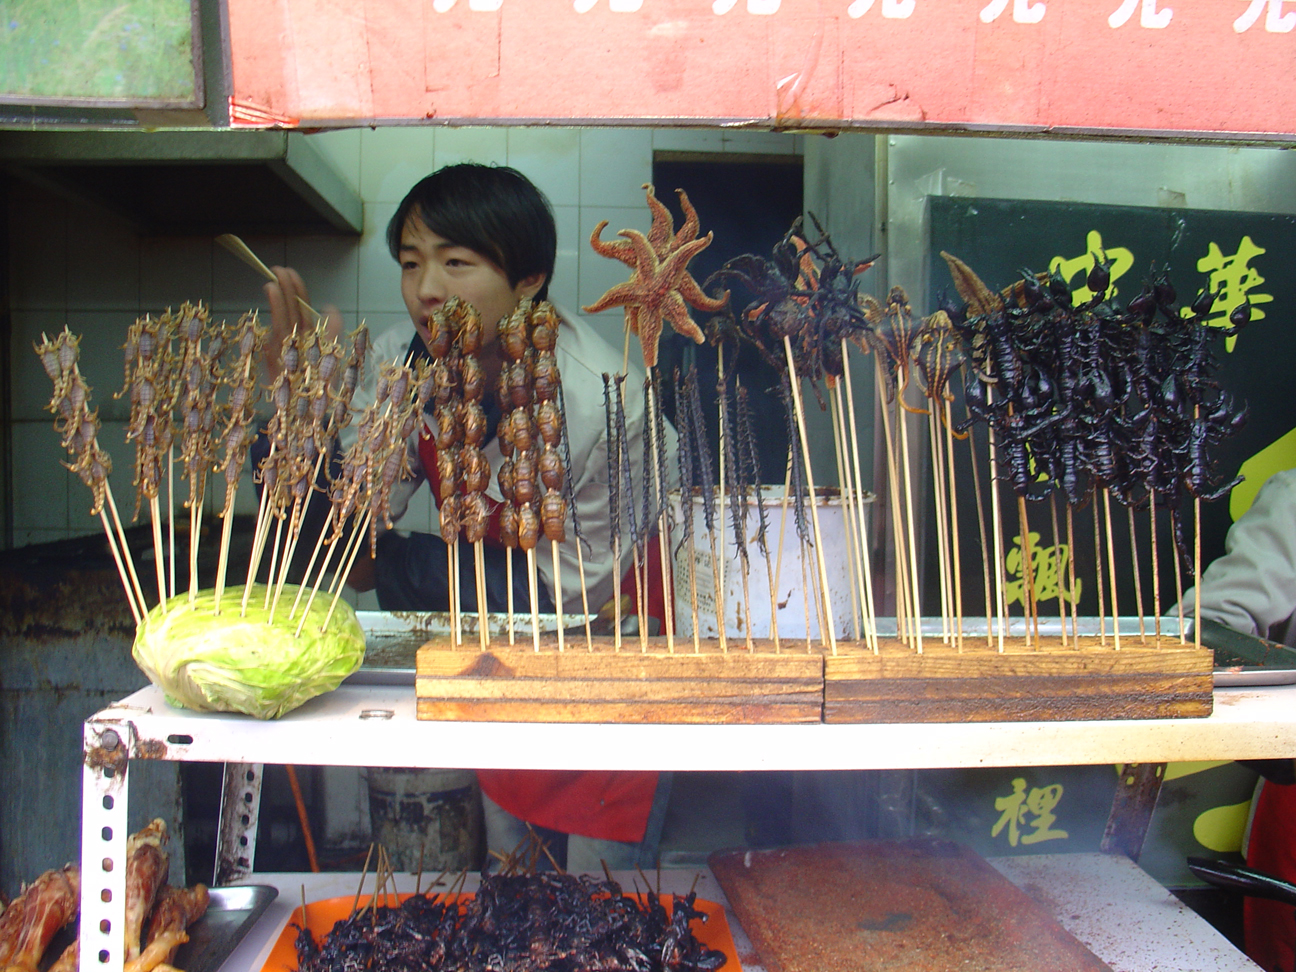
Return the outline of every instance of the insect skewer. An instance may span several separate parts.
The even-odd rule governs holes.
[[[906,546],[904,540],[903,517],[901,513],[900,483],[890,408],[886,399],[885,390],[887,386],[883,373],[884,364],[879,356],[875,361],[876,383],[881,398],[880,405],[886,449],[889,517],[894,549],[895,577],[899,578],[906,575]],[[909,631],[906,588],[903,582],[896,580],[895,605],[897,636],[903,644],[909,642]],[[897,400],[899,393],[896,389],[895,396]]]
[[[473,546],[474,568],[480,649],[484,652],[490,648],[490,629],[484,561],[484,540],[476,540]],[[561,596],[559,592],[558,601],[559,605],[560,633],[559,638],[561,647]],[[560,590],[556,581],[556,592]]]
[[[1100,632],[1100,645],[1105,648],[1107,643],[1106,628],[1106,616],[1104,594],[1103,561],[1101,537],[1101,519],[1098,503],[1097,491],[1092,494],[1090,503],[1093,521],[1095,564],[1095,581]]]
[[[947,397],[941,396],[942,420],[946,451],[952,543],[952,554],[954,579],[956,633],[956,645],[959,652],[963,651],[964,621],[962,595],[963,591],[960,540],[953,443],[954,435],[950,425],[951,419],[950,405]]]
[[[1061,641],[1063,647],[1067,647],[1067,633],[1066,600],[1064,596],[1064,578],[1061,562],[1061,550],[1062,544],[1057,509],[1056,494],[1051,494],[1049,498],[1049,504],[1053,543],[1053,567],[1056,580],[1057,596]]]

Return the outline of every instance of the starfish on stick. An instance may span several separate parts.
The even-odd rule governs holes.
[[[647,236],[636,230],[622,229],[618,234],[623,240],[605,241],[599,238],[608,221],[599,222],[591,236],[591,247],[601,255],[619,260],[632,268],[631,280],[610,289],[593,304],[583,307],[585,313],[596,313],[617,306],[624,307],[628,328],[640,338],[646,368],[656,367],[658,359],[658,345],[664,320],[669,322],[676,332],[698,343],[705,341],[701,330],[690,318],[686,304],[707,312],[717,312],[727,303],[728,293],[718,299],[708,297],[687,270],[688,261],[712,243],[713,233],[697,239],[697,217],[682,191],[681,201],[689,215],[678,233],[673,233],[673,222],[668,211],[656,200],[651,186],[646,186],[650,207],[653,211],[653,227]]]

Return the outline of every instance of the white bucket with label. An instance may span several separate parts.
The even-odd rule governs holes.
[[[821,637],[813,591],[820,586],[810,506],[805,507],[806,529],[811,541],[803,545],[798,537],[792,501],[783,502],[783,486],[761,486],[761,501],[765,510],[768,551],[774,577],[775,599],[770,597],[770,568],[756,540],[760,524],[754,496],[748,499],[746,523],[748,572],[745,602],[741,562],[731,511],[716,496],[715,534],[727,637],[747,637],[749,602],[752,637],[771,637],[771,612],[776,609],[779,638],[807,638],[807,613],[810,637]],[[678,636],[693,636],[692,584],[696,584],[699,636],[705,638],[719,637],[716,575],[701,493],[694,491],[688,511],[681,511],[679,491],[671,494],[678,520],[672,536],[675,625]],[[817,510],[827,576],[828,600],[837,638],[854,637],[853,606],[859,599],[858,585],[850,566],[855,550],[853,540],[848,547],[848,526],[858,529],[857,516],[846,517],[839,490],[820,488]],[[683,516],[692,517],[692,546],[681,542]],[[873,497],[866,493],[862,502],[869,503]],[[852,601],[852,582],[857,587]]]
[[[482,832],[481,796],[475,771],[458,769],[367,768],[371,824],[374,841],[387,850],[393,869],[413,872],[420,866],[420,854],[424,872],[430,871],[475,869],[480,863]]]

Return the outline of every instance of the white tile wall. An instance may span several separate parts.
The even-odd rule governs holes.
[[[110,398],[122,382],[122,345],[127,326],[141,313],[156,313],[185,301],[206,301],[216,317],[232,320],[253,307],[267,314],[259,274],[206,237],[138,237],[114,215],[17,183],[9,196],[10,276],[14,405],[15,543],[27,544],[98,531],[87,489],[58,462],[64,455],[44,409],[51,387],[30,347],[43,331],[54,333],[66,324],[83,336],[82,364],[105,422],[101,440],[117,467],[112,479],[124,516],[133,508],[133,448],[123,440],[128,404]],[[366,206],[362,237],[245,237],[245,241],[268,265],[291,265],[303,273],[315,306],[337,305],[350,328],[364,318],[374,331],[407,325],[396,265],[386,248],[385,229],[400,199],[414,182],[442,165],[465,161],[510,165],[529,175],[554,205],[559,241],[551,299],[575,312],[627,277],[624,265],[592,254],[587,237],[598,220],[609,219],[608,238],[624,227],[648,229],[642,184],[650,180],[653,150],[801,153],[801,137],[740,131],[622,129],[393,127],[334,131],[310,136],[341,174],[359,190]],[[404,525],[427,526],[435,516],[430,495],[423,489]],[[595,322],[619,347],[623,314],[611,310]],[[250,474],[245,471],[235,510],[256,512]],[[209,512],[223,505],[224,479],[214,478],[204,503]],[[376,606],[362,595],[360,606]]]

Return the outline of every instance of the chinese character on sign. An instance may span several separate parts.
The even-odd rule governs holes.
[[[1080,275],[1080,285],[1071,292],[1073,302],[1078,304],[1089,300],[1093,295],[1086,283],[1088,274],[1100,260],[1110,260],[1110,286],[1105,298],[1109,299],[1120,292],[1113,284],[1133,266],[1134,254],[1129,249],[1121,247],[1104,248],[1101,234],[1093,229],[1087,234],[1086,251],[1083,255],[1070,259],[1055,255],[1049,262],[1049,272],[1058,271],[1069,284],[1076,275]]]
[[[916,5],[916,0],[881,0],[881,14],[884,18],[893,19],[908,19],[912,14]],[[848,15],[852,18],[859,18],[869,11],[874,4],[874,0],[854,0],[847,9]]]
[[[1029,845],[1055,839],[1067,839],[1068,831],[1051,829],[1057,818],[1053,812],[1060,802],[1064,789],[1059,783],[1027,791],[1025,779],[1019,777],[1013,780],[1013,794],[995,799],[995,809],[1002,813],[991,831],[991,837],[998,837],[1007,825],[1009,845],[1015,848],[1019,843]],[[1023,835],[1020,830],[1027,825],[1031,828],[1030,832]]]
[[[1296,28],[1296,11],[1283,12],[1282,8],[1285,0],[1250,0],[1250,4],[1246,11],[1233,23],[1234,30],[1238,33],[1243,33],[1255,24],[1262,11],[1266,11],[1265,30],[1272,33],[1287,33]]]
[[[1028,0],[1012,0],[1013,9],[1012,18],[1016,23],[1034,24],[1039,23],[1044,17],[1046,10],[1046,4],[1042,1],[1033,3]],[[1008,7],[1010,0],[993,0],[980,11],[979,18],[984,23],[990,23],[997,19]]]
[[[1078,603],[1082,587],[1081,581],[1078,577],[1072,590],[1065,589],[1064,580],[1069,560],[1069,547],[1065,544],[1059,544],[1055,547],[1041,547],[1041,535],[1031,530],[1030,536],[1031,546],[1032,576],[1036,601],[1044,602],[1061,596],[1063,600]],[[1012,579],[1003,587],[1007,604],[1025,603],[1025,577],[1020,536],[1014,538],[1017,545],[1005,556],[1005,570]]]
[[[1265,313],[1254,305],[1270,302],[1274,299],[1270,293],[1254,292],[1254,288],[1264,283],[1265,279],[1248,262],[1267,251],[1255,244],[1249,236],[1243,236],[1235,254],[1226,257],[1216,242],[1210,242],[1207,255],[1197,261],[1197,271],[1211,274],[1207,286],[1212,293],[1218,293],[1206,323],[1211,326],[1229,327],[1228,315],[1247,300],[1252,304],[1251,317],[1252,322],[1265,318]],[[1227,337],[1225,344],[1226,351],[1232,352],[1238,335]]]
[[[1109,26],[1114,29],[1122,27],[1132,16],[1135,9],[1139,8],[1141,2],[1140,25],[1145,28],[1158,29],[1165,28],[1171,21],[1173,14],[1173,10],[1168,8],[1158,11],[1157,6],[1158,0],[1123,0],[1121,5],[1108,19]]]

